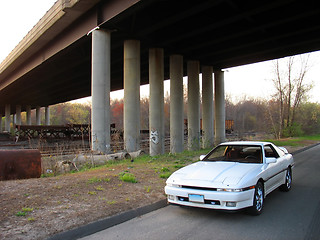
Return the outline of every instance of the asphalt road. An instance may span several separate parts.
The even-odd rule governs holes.
[[[183,239],[183,240],[200,239],[226,239],[230,240],[235,239],[254,239],[256,240],[269,239],[311,240],[320,239],[320,145],[319,145],[294,156],[296,165],[293,171],[293,187],[291,191],[286,193],[277,190],[267,196],[263,212],[260,216],[252,216],[248,215],[244,212],[230,213],[211,210],[191,208],[184,208],[171,205],[107,229],[81,239],[86,240],[128,239],[133,240],[137,239],[160,240]]]

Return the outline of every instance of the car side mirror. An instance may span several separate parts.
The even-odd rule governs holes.
[[[200,161],[202,161],[205,157],[207,155],[202,155],[199,157]]]
[[[267,159],[266,157],[266,162],[267,164],[272,163],[276,163],[277,161],[277,159],[273,157],[268,157]]]

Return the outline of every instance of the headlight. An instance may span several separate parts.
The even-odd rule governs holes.
[[[246,191],[252,189],[256,188],[254,187],[256,186],[251,186],[249,187],[237,189],[231,189],[221,188],[217,188],[217,191],[222,192],[241,192]]]
[[[240,192],[244,190],[240,189],[229,189],[217,188],[217,191],[220,192]]]
[[[182,188],[181,187],[181,185],[171,183],[167,183],[167,186],[172,187]]]

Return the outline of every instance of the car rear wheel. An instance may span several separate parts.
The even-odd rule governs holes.
[[[252,215],[260,215],[262,211],[264,202],[264,189],[263,184],[262,182],[258,182],[255,187],[255,191],[253,201],[253,205],[250,209],[249,207],[249,213]]]
[[[290,167],[289,167],[286,172],[286,175],[285,184],[284,184],[280,186],[280,190],[286,192],[290,191],[290,190],[292,186],[292,171]]]

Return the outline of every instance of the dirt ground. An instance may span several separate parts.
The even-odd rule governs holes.
[[[156,202],[165,198],[163,189],[165,184],[165,179],[159,177],[159,175],[153,167],[147,168],[140,166],[129,167],[125,164],[123,165],[113,165],[109,168],[102,168],[89,171],[52,177],[35,179],[4,181],[0,182],[0,207],[1,211],[0,220],[0,239],[31,239],[44,239],[51,235],[77,227],[94,221],[100,219]],[[119,180],[119,173],[128,171],[136,176],[137,183],[126,182]]]
[[[164,192],[165,178],[160,177],[162,169],[164,173],[168,167],[172,171],[182,166],[178,161],[173,162],[177,165],[162,165],[156,164],[151,161],[142,163],[132,163],[127,160],[120,164],[109,165],[100,168],[88,171],[43,178],[22,180],[0,181],[0,239],[4,240],[8,239],[12,240],[17,239],[31,240],[32,239],[45,239],[50,236],[94,221],[100,219],[153,203],[165,198]],[[131,173],[136,177],[137,183],[125,182],[119,179],[119,174],[127,172]],[[194,161],[194,157],[189,161],[184,161],[183,165]],[[288,148],[291,153],[298,148]],[[305,145],[315,144],[313,142],[306,142]]]

